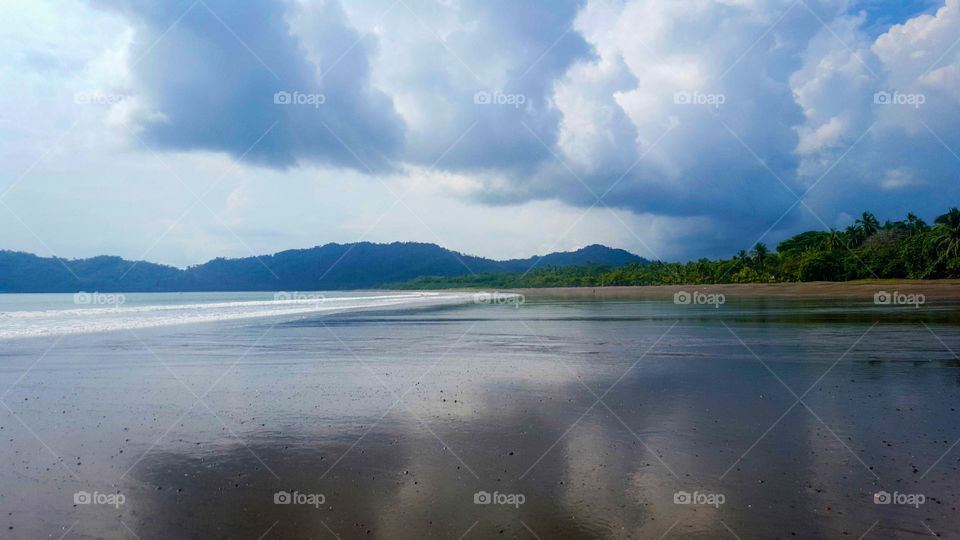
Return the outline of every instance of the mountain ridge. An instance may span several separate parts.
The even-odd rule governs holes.
[[[117,256],[103,255],[80,259],[38,256],[30,253],[0,250],[0,292],[15,293],[96,291],[107,292],[158,292],[288,290],[341,290],[379,287],[420,277],[444,277],[487,272],[524,272],[533,268],[593,264],[618,267],[632,262],[646,264],[646,259],[620,249],[594,244],[569,252],[555,252],[523,259],[495,260],[461,253],[430,243],[404,242],[382,243],[359,242],[348,244],[330,243],[309,248],[284,250],[272,254],[229,259],[221,257],[183,269],[146,261],[130,261]]]

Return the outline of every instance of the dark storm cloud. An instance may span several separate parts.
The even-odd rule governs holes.
[[[376,42],[359,34],[346,23],[340,4],[326,1],[314,14],[314,42],[304,43],[291,34],[287,20],[289,4],[281,1],[233,2],[226,0],[205,0],[201,2],[130,2],[116,5],[131,17],[137,28],[130,64],[137,89],[146,99],[150,112],[158,114],[142,122],[146,142],[168,150],[222,150],[237,158],[249,149],[246,160],[281,168],[309,162],[366,169],[363,163],[376,170],[386,169],[402,148],[404,126],[389,97],[370,86],[369,56],[375,51]],[[313,100],[322,104],[275,103],[276,92],[323,95]],[[275,128],[254,147],[254,143],[276,122]],[[317,56],[308,60],[308,50]]]
[[[549,2],[519,2],[508,0],[461,3],[458,14],[461,24],[440,42],[432,39],[426,41],[408,57],[407,77],[398,82],[398,89],[408,94],[418,107],[430,114],[428,122],[410,128],[407,157],[410,162],[431,165],[443,154],[441,168],[457,171],[491,170],[511,173],[521,178],[531,175],[538,165],[551,157],[548,148],[554,147],[562,114],[552,103],[553,85],[576,61],[594,59],[591,48],[573,27],[575,18],[585,0],[560,0]]]
[[[856,14],[842,1],[811,2],[809,10],[787,0],[699,4],[696,10],[676,3],[494,0],[483,2],[375,2],[351,5],[350,18],[337,0],[308,4],[277,1],[235,4],[222,0],[118,4],[137,29],[130,62],[136,93],[144,97],[147,110],[138,121],[149,144],[168,150],[214,150],[240,157],[276,122],[275,129],[252,149],[245,159],[279,169],[305,164],[334,165],[378,172],[435,168],[469,177],[481,186],[466,195],[483,204],[496,205],[553,199],[584,208],[593,205],[600,194],[611,208],[677,218],[703,218],[715,224],[708,247],[730,251],[777,223],[778,231],[840,225],[847,216],[872,208],[884,217],[908,203],[919,212],[937,212],[942,201],[929,195],[932,185],[949,197],[957,194],[954,157],[916,121],[923,120],[951,147],[956,147],[958,59],[954,50],[925,74],[914,68],[918,57],[927,65],[949,48],[960,8],[953,0],[933,18],[925,14],[879,37],[869,29],[877,17]],[[922,110],[876,108],[871,95],[883,89],[922,92],[931,98]],[[274,93],[323,94],[323,104],[274,104]],[[677,93],[723,96],[719,107],[676,102]],[[783,215],[826,172],[806,203]],[[885,127],[860,140],[869,126],[880,119]]]

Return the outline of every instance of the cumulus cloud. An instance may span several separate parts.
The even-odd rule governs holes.
[[[327,164],[377,170],[387,169],[402,149],[404,125],[394,109],[390,97],[370,85],[369,55],[376,54],[376,41],[361,35],[348,24],[338,0],[326,0],[303,8],[277,0],[238,3],[220,0],[198,2],[110,2],[106,4],[128,15],[137,30],[129,62],[135,92],[142,97],[149,113],[138,120],[146,141],[155,147],[173,150],[213,150],[276,167],[288,167],[300,164]],[[309,35],[293,35],[290,20],[311,27]]]
[[[576,61],[593,56],[590,47],[572,27],[583,0],[557,0],[550,2],[519,2],[508,0],[439,3],[428,0],[407,2],[392,8],[389,14],[390,23],[378,25],[377,34],[382,44],[378,81],[387,92],[397,97],[398,107],[408,126],[406,160],[410,163],[439,166],[453,171],[496,172],[511,176],[514,182],[522,185],[539,165],[550,157],[562,116],[554,105],[554,81],[563,75]]]
[[[805,121],[797,127],[802,142],[798,149],[803,155],[799,170],[811,184],[823,177],[811,197],[818,212],[828,215],[843,211],[854,213],[860,206],[894,218],[910,210],[931,214],[943,211],[943,198],[954,199],[960,194],[956,171],[960,163],[954,155],[960,147],[956,126],[960,123],[960,106],[955,86],[947,82],[960,64],[960,51],[954,47],[960,26],[960,2],[949,0],[933,14],[922,14],[894,26],[872,40],[861,31],[863,15],[839,17],[829,29],[824,29],[812,41],[805,54],[804,65],[790,77],[797,103],[804,108]],[[897,189],[897,198],[885,197],[884,192]],[[928,186],[937,186],[940,196],[932,196]]]
[[[920,182],[911,171],[903,169],[896,169],[887,171],[880,186],[886,190],[894,190],[903,188],[918,184]]]
[[[794,2],[780,1],[663,3],[591,0],[578,16],[578,29],[598,53],[599,59],[578,63],[557,86],[555,104],[564,116],[557,147],[575,174],[599,194],[614,186],[605,201],[630,211],[709,218],[716,245],[749,245],[774,222],[784,231],[833,224],[843,213],[871,209],[894,218],[912,209],[927,213],[942,211],[942,199],[929,196],[928,185],[939,185],[954,198],[958,193],[956,153],[959,149],[956,78],[960,71],[960,48],[954,47],[960,26],[960,2],[950,0],[934,14],[921,14],[873,38],[869,31],[869,15],[848,2]],[[591,204],[593,197],[575,183],[543,182],[544,191],[531,196],[558,196],[574,204]],[[569,172],[546,164],[536,175],[553,178]],[[639,158],[631,170],[623,166],[624,157]],[[809,189],[805,206],[792,206]],[[894,188],[900,196],[894,200],[884,194]],[[630,120],[623,127],[620,112]]]
[[[862,146],[874,156],[888,153],[881,134],[898,131],[893,137],[924,135],[913,109],[875,106],[874,93],[926,92],[950,99],[960,72],[950,40],[958,25],[955,0],[934,14],[922,14],[872,39],[865,30],[867,14],[842,0],[800,3],[783,0],[668,2],[602,0],[550,2],[370,2],[346,10],[335,0],[315,4],[275,1],[237,6],[201,2],[163,36],[184,5],[126,3],[122,7],[138,24],[131,70],[155,117],[144,121],[149,139],[174,149],[204,148],[241,154],[275,121],[277,130],[250,151],[251,158],[282,168],[306,161],[353,167],[432,166],[455,173],[475,174],[485,188],[471,191],[478,201],[496,204],[555,198],[577,205],[592,205],[599,193],[616,208],[678,216],[754,215],[759,222],[772,220],[823,173],[876,121],[881,127]],[[277,88],[322,91],[327,101],[320,107],[276,107],[271,98]],[[895,159],[884,159],[884,170],[896,169]]]
[[[608,205],[644,238],[626,232],[627,245],[641,252],[643,243],[674,249],[668,256],[725,255],[747,247],[772,226],[770,240],[807,228],[834,225],[867,209],[892,219],[911,210],[929,219],[960,194],[957,176],[960,148],[960,0],[945,0],[929,10],[925,0],[887,8],[854,0],[692,0],[688,2],[633,0],[470,1],[466,0],[373,0],[356,2],[289,0],[235,3],[224,0],[92,0],[117,37],[98,40],[99,53],[87,38],[51,50],[45,33],[33,47],[18,44],[4,74],[19,73],[16,89],[30,87],[29,80],[62,81],[64,68],[83,84],[127,96],[121,103],[99,109],[107,125],[131,127],[152,149],[181,156],[220,154],[250,164],[250,171],[281,184],[298,175],[342,179],[324,183],[324,190],[355,190],[358,208],[380,183],[427,182],[460,207],[528,208],[545,222],[597,205],[600,212]],[[245,186],[223,202],[231,219],[241,220],[258,205]],[[37,11],[71,34],[89,14],[74,6],[57,19],[52,9]],[[277,91],[323,94],[322,104],[275,104]],[[8,107],[1,113],[27,126],[34,114]],[[11,28],[17,42],[31,43],[30,33]],[[92,141],[102,132],[85,130]]]

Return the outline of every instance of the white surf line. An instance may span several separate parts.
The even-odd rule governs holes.
[[[346,312],[369,309],[421,308],[468,303],[474,299],[473,293],[433,294],[407,294],[336,298],[326,302],[320,299],[307,301],[297,300],[233,302],[105,308],[75,309],[55,311],[0,313],[0,339],[35,337],[102,332],[126,329],[138,329],[167,326],[318,313]]]

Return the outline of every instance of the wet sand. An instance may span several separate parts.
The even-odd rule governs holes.
[[[474,306],[187,326],[4,343],[0,375],[6,408],[0,409],[0,503],[4,538],[335,538],[854,538],[927,537],[956,538],[960,527],[960,411],[960,332],[955,318],[958,303],[932,302],[920,309],[879,307],[867,301],[732,299],[721,307],[679,306],[667,300],[602,302],[532,297],[523,306]],[[123,494],[120,507],[73,503],[77,491]],[[875,504],[874,493],[924,494],[923,505]],[[322,504],[276,504],[278,492],[323,496]],[[722,505],[676,503],[683,491],[701,498],[722,494]],[[523,496],[522,504],[483,504],[482,493]]]
[[[897,291],[904,294],[922,294],[930,298],[960,298],[960,280],[946,279],[942,280],[863,280],[844,282],[813,282],[757,284],[716,284],[649,286],[573,287],[504,289],[504,292],[515,292],[531,296],[546,297],[619,299],[665,298],[681,291],[698,291],[708,293],[721,293],[731,297],[754,297],[761,296],[803,298],[831,297],[836,298],[852,297],[869,299],[879,291],[893,292]]]

